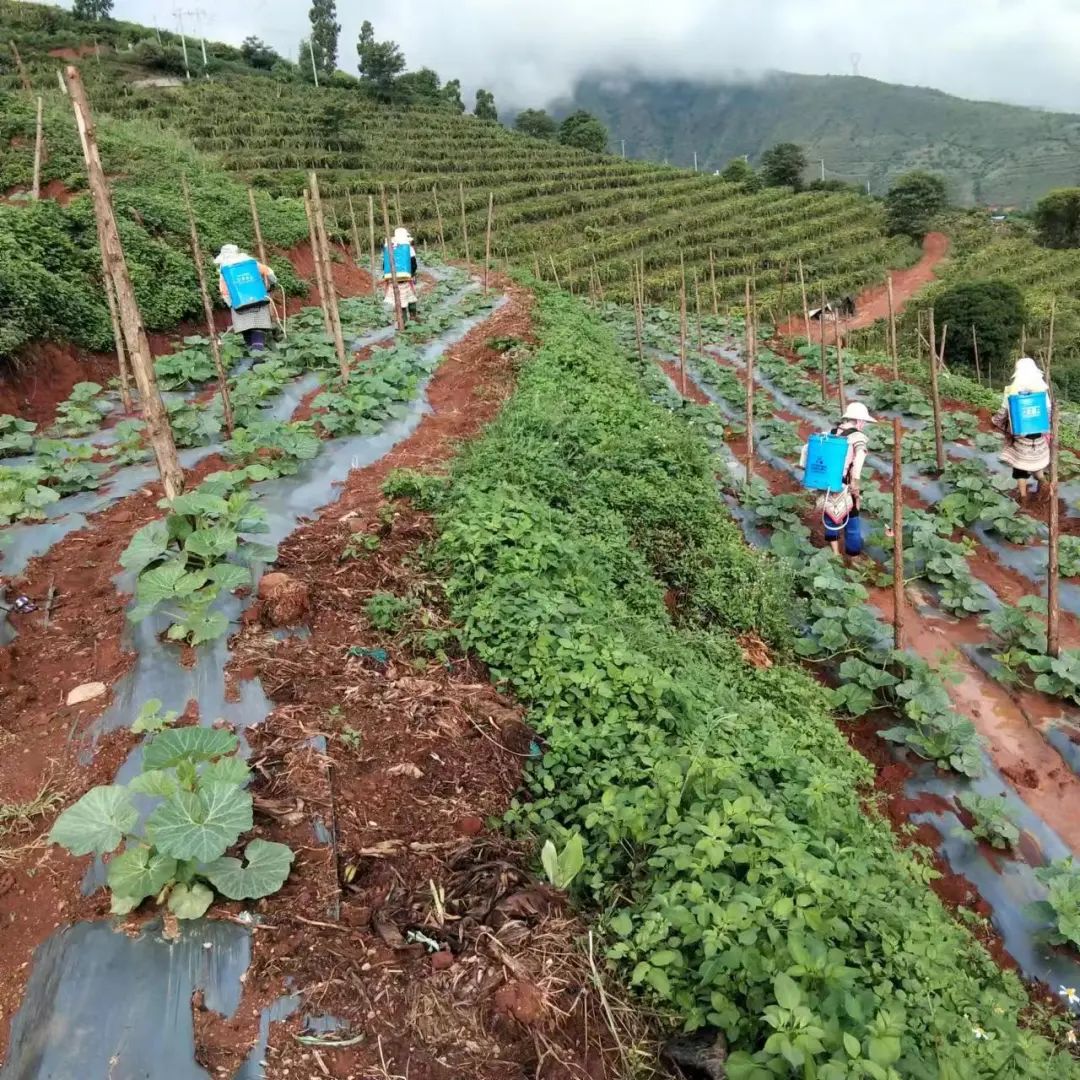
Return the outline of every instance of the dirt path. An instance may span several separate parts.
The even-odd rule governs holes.
[[[903,311],[909,299],[925,285],[935,279],[935,267],[947,255],[950,245],[950,237],[938,231],[925,235],[922,247],[923,255],[915,265],[907,269],[892,271],[894,311],[898,315]],[[856,313],[853,318],[840,320],[844,332],[866,328],[875,322],[888,317],[888,295],[886,285],[882,284],[866,290],[856,298]],[[805,325],[801,316],[794,316],[777,328],[778,334],[788,337],[805,337]],[[826,343],[835,342],[835,326],[826,325]],[[811,332],[817,341],[820,334],[819,323],[811,321]]]

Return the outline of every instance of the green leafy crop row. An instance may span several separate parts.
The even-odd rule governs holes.
[[[566,298],[547,297],[541,307],[542,345],[522,374],[517,394],[480,443],[465,453],[442,500],[436,557],[464,640],[490,667],[493,677],[527,703],[545,754],[528,772],[532,798],[517,805],[509,818],[562,848],[576,832],[584,842],[584,865],[574,882],[586,900],[607,912],[609,956],[628,978],[693,1027],[722,1026],[734,1047],[727,1073],[737,1080],[777,1076],[962,1078],[1076,1076],[1072,1060],[1017,1023],[1027,999],[1015,977],[1001,972],[978,944],[950,920],[925,886],[932,871],[897,850],[888,828],[864,807],[870,768],[845,744],[827,711],[828,693],[783,659],[762,671],[745,664],[737,637],[755,630],[779,655],[790,645],[791,585],[781,563],[749,551],[717,499],[706,448],[693,431],[648,401],[631,363],[597,323]]]

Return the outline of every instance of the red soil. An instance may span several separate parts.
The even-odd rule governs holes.
[[[909,298],[935,278],[935,267],[948,253],[951,239],[941,232],[931,232],[923,240],[923,255],[914,266],[905,270],[892,271],[894,312],[899,315],[904,309]],[[841,320],[842,331],[847,331],[865,328],[888,316],[888,287],[883,284],[866,290],[856,298],[856,314],[854,318]],[[793,316],[778,328],[778,334],[790,337],[805,337],[805,324],[801,316]],[[826,322],[826,343],[835,343],[835,323]],[[819,323],[812,322],[811,333],[816,336],[820,334]]]

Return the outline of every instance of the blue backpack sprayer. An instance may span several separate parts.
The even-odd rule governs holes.
[[[822,510],[822,521],[828,539],[833,540],[838,538],[840,532],[844,531],[846,552],[850,555],[858,554],[861,550],[862,543],[857,510],[849,508],[842,520],[835,521],[828,517],[826,511],[829,494],[840,494],[845,488],[847,462],[850,448],[848,437],[834,433],[817,433],[809,436],[802,482],[805,489],[825,492],[825,498]]]
[[[1046,391],[1013,393],[1008,399],[1010,427],[1013,436],[1036,436],[1045,434],[1050,431],[1048,396]]]

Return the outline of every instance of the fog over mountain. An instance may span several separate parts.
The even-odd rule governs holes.
[[[1080,45],[1080,0],[900,0],[885,6],[858,0],[674,0],[658,3],[641,0],[543,0],[364,0],[338,0],[338,18],[342,25],[339,65],[355,73],[355,43],[362,19],[372,20],[378,37],[399,41],[411,67],[431,66],[445,79],[458,77],[470,93],[479,85],[493,89],[503,105],[539,105],[569,93],[580,77],[628,72],[652,78],[735,79],[774,70],[822,74],[861,74],[885,81],[938,88],[961,96],[1080,112],[1080,85],[1075,76],[1076,52]],[[307,4],[257,0],[252,4],[188,11],[183,16],[187,30],[234,43],[253,33],[295,59],[298,41],[307,33]],[[176,30],[178,5],[169,0],[115,0],[115,16]]]

